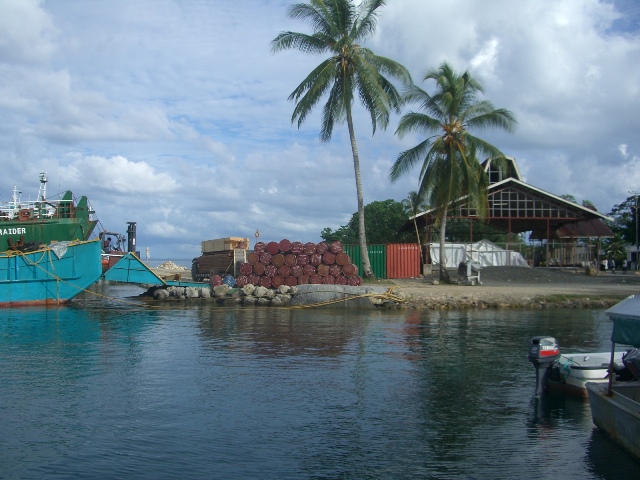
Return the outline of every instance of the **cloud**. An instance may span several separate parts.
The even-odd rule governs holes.
[[[71,188],[76,195],[88,195],[102,222],[112,230],[125,230],[127,221],[137,221],[139,247],[151,246],[153,258],[191,258],[199,253],[201,240],[229,236],[251,237],[259,229],[262,239],[318,241],[322,228],[343,226],[357,209],[351,148],[345,125],[337,126],[331,143],[319,143],[320,108],[300,128],[290,123],[294,105],[286,98],[322,59],[292,51],[271,54],[270,42],[281,30],[308,31],[307,25],[287,17],[288,1],[175,2],[167,0],[95,2],[43,2],[27,0],[0,0],[0,157],[4,161],[0,189],[6,199],[15,184],[37,188],[38,172],[49,172],[51,192]],[[640,142],[637,133],[636,113],[640,108],[639,9],[634,1],[556,0],[451,0],[447,2],[393,0],[382,9],[378,29],[366,46],[405,65],[423,89],[433,88],[421,78],[445,60],[461,71],[469,69],[485,86],[485,95],[495,106],[513,110],[520,124],[514,135],[488,131],[481,134],[517,161],[528,182],[550,192],[593,201],[601,212],[624,200],[638,184]],[[390,184],[387,172],[398,153],[419,141],[417,135],[399,139],[392,134],[400,117],[393,114],[389,128],[372,136],[369,115],[357,104],[353,110],[362,169],[365,203],[391,198],[400,201],[417,186],[417,171]]]

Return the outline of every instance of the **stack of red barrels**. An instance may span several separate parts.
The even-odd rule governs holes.
[[[357,267],[351,263],[349,255],[343,251],[343,245],[338,240],[329,244],[323,241],[317,244],[311,242],[305,243],[284,239],[279,242],[257,242],[253,251],[247,255],[248,262],[240,265],[240,274],[235,279],[236,285],[242,287],[248,284],[259,285],[268,288],[277,288],[282,285],[294,286],[305,284],[333,284],[357,286],[362,285],[363,280],[357,273]]]

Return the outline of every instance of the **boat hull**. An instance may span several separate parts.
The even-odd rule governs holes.
[[[640,382],[634,382],[613,384],[611,397],[608,393],[608,383],[588,383],[587,388],[593,422],[596,426],[633,455],[639,462],[640,460],[640,411]]]
[[[587,382],[607,382],[609,364],[611,357],[611,352],[599,352],[595,353],[582,353],[562,354],[560,358],[550,367],[551,371],[547,378],[547,386],[549,390],[579,396],[586,398],[588,395],[586,387]],[[614,356],[614,362],[618,365],[622,365],[622,358],[623,352],[617,352]]]
[[[98,239],[90,241],[61,242],[29,253],[13,252],[0,253],[0,308],[37,305],[62,305],[85,290],[100,278],[102,271],[100,259],[100,243]]]

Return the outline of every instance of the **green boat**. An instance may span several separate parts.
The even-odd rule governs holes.
[[[59,199],[51,200],[46,198],[46,190],[47,178],[46,173],[40,173],[40,189],[35,201],[21,201],[20,194],[15,185],[11,201],[0,203],[0,252],[11,250],[27,251],[57,242],[78,240],[83,241],[88,240],[98,221],[94,217],[94,212],[90,207],[87,199],[84,195],[75,203],[72,191],[66,191]]]

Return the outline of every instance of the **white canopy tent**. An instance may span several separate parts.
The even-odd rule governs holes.
[[[459,243],[445,243],[445,250],[446,268],[457,268],[460,263],[467,263],[470,257],[473,264],[476,264],[481,267],[494,266],[529,266],[523,256],[518,252],[506,250],[501,248],[487,240],[482,240],[471,244]],[[440,247],[439,243],[430,243],[431,258],[434,265],[439,265],[440,253]]]

